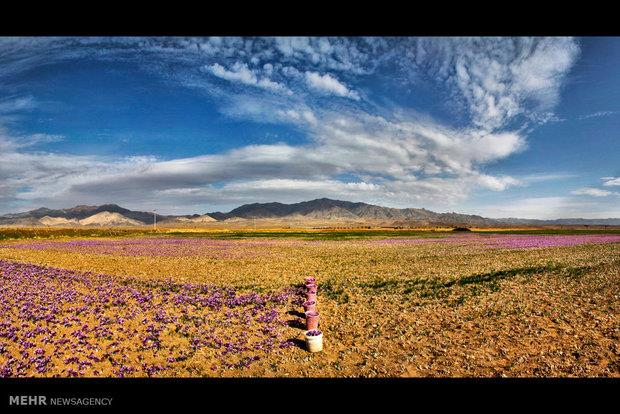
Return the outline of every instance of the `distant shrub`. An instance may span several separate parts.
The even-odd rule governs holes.
[[[457,227],[452,230],[452,231],[459,232],[469,232],[472,231],[468,228],[464,227]]]

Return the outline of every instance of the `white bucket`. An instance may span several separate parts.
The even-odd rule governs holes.
[[[323,350],[323,332],[319,335],[315,336],[311,336],[307,335],[308,330],[307,332],[306,330],[305,338],[308,351],[313,353],[315,352],[319,352]]]

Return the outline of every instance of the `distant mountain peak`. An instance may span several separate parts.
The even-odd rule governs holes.
[[[473,216],[452,214],[447,216],[424,209],[409,208],[405,209],[399,209],[374,205],[361,202],[355,202],[323,198],[318,198],[312,200],[289,204],[277,203],[258,203],[246,204],[234,209],[227,213],[217,212],[208,214],[218,220],[236,219],[285,218],[300,220],[306,219],[319,220],[340,220],[393,222],[397,221],[408,222],[443,223],[449,220],[462,224],[487,225],[496,222],[492,220]]]

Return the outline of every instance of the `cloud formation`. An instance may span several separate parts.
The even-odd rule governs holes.
[[[581,116],[577,119],[582,120],[584,120],[593,118],[597,118],[609,116],[618,113],[617,111],[600,111]]]
[[[594,188],[586,187],[582,188],[572,191],[571,194],[576,195],[583,195],[597,197],[606,197],[614,194],[616,193],[606,190]]]
[[[168,160],[151,157],[125,157],[79,156],[31,150],[38,143],[62,138],[44,134],[17,137],[7,129],[0,130],[0,149],[3,161],[0,167],[0,199],[6,212],[22,206],[117,202],[135,208],[180,206],[183,212],[193,212],[207,205],[219,208],[233,207],[242,202],[267,201],[295,201],[322,196],[372,202],[393,206],[432,205],[450,206],[478,190],[502,191],[522,183],[517,177],[484,173],[484,167],[527,149],[527,139],[514,119],[549,119],[560,94],[562,83],[580,51],[574,39],[490,39],[272,38],[213,38],[96,38],[0,40],[0,81],[40,65],[49,65],[84,58],[131,63],[182,87],[198,88],[217,98],[218,111],[230,118],[290,126],[303,133],[307,141],[297,144],[246,145],[229,151]],[[406,115],[409,108],[382,106],[356,84],[395,66],[415,85],[423,77],[455,99],[469,118],[460,125],[447,125],[428,116]],[[0,100],[0,112],[23,111],[36,104],[34,98],[27,96]]]
[[[486,217],[499,218],[553,219],[562,218],[580,218],[599,219],[620,217],[620,210],[616,203],[601,203],[600,200],[585,199],[582,197],[559,197],[530,197],[515,199],[498,203],[491,203],[479,207],[470,213],[480,214]]]
[[[256,86],[256,87],[279,92],[285,92],[291,94],[292,92],[282,84],[273,81],[266,77],[259,78],[254,71],[252,71],[248,68],[247,64],[236,62],[229,70],[225,69],[221,64],[215,63],[207,68],[212,74],[222,79],[234,82],[240,82],[246,85]]]
[[[95,157],[65,157],[48,154],[29,154],[21,152],[15,143],[11,144],[6,163],[0,173],[14,188],[31,188],[13,195],[18,199],[44,202],[46,197],[62,200],[97,200],[104,203],[107,196],[133,204],[146,201],[144,194],[156,192],[176,198],[187,196],[204,204],[231,204],[240,197],[233,192],[253,195],[266,202],[271,197],[299,200],[313,193],[343,198],[368,199],[401,205],[431,201],[453,203],[465,197],[469,191],[478,188],[501,191],[520,182],[512,177],[487,175],[478,171],[478,166],[508,156],[523,147],[523,139],[516,133],[482,134],[476,131],[459,131],[415,120],[398,122],[360,112],[345,114],[301,112],[292,111],[284,115],[304,130],[312,139],[309,144],[296,146],[284,143],[272,145],[250,145],[223,153],[164,161],[141,157],[111,161]],[[345,174],[353,177],[348,181],[339,181],[336,177]]]
[[[342,97],[347,97],[358,101],[360,98],[356,91],[349,90],[345,85],[329,74],[322,75],[316,72],[305,72],[306,83],[307,83],[309,87],[323,93],[330,94]]]
[[[455,88],[453,96],[461,100],[466,108],[471,114],[473,124],[485,130],[494,130],[504,126],[518,115],[529,116],[550,111],[558,100],[562,82],[578,56],[580,47],[570,38],[424,38],[415,40],[415,48],[410,48],[407,54],[413,62],[430,76],[442,81]]]
[[[5,98],[0,101],[0,114],[4,114],[18,112],[31,109],[36,106],[36,102],[32,96],[20,96],[16,97]]]
[[[603,177],[602,180],[604,181],[603,185],[606,186],[620,186],[620,177]]]

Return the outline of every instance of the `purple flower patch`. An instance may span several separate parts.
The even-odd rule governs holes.
[[[234,288],[203,284],[179,284],[172,281],[145,281],[141,279],[80,272],[0,260],[0,313],[3,317],[0,323],[0,377],[47,376],[152,376],[175,372],[194,357],[203,362],[205,352],[217,361],[216,369],[245,369],[266,354],[288,347],[282,336],[287,322],[282,317],[284,305],[294,299],[297,293],[293,288],[271,293],[237,292]]]

